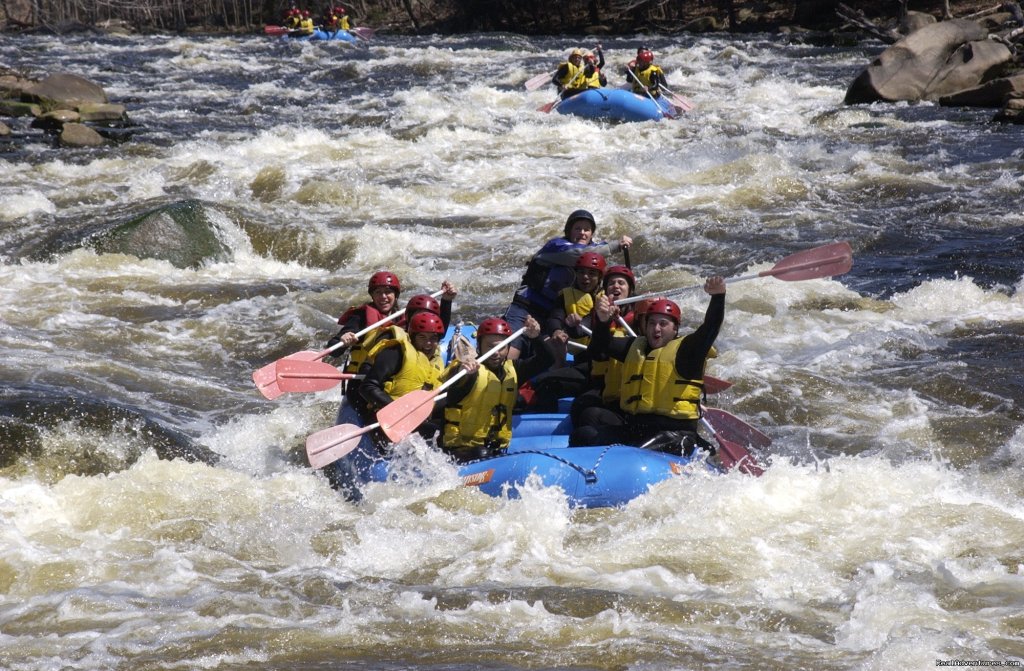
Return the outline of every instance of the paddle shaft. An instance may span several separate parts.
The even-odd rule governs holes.
[[[450,379],[433,391],[419,390],[412,391],[393,401],[376,413],[383,430],[390,439],[397,442],[429,417],[433,403],[443,391],[469,373],[464,369],[459,371]],[[480,356],[478,360],[484,361],[527,330],[524,326],[498,343]]]
[[[731,283],[764,277],[773,276],[785,281],[789,281],[827,277],[847,272],[849,268],[846,261],[853,261],[848,243],[834,243],[793,254],[776,263],[771,269],[748,275],[726,279],[726,283]],[[616,304],[621,305],[637,302],[641,300],[674,295],[688,291],[699,289],[699,286],[695,286],[645,294],[616,301]],[[823,252],[825,256],[814,257]],[[808,275],[799,271],[810,271]],[[808,260],[801,261],[804,256]],[[792,274],[796,277],[786,277]],[[816,273],[813,269],[820,269]]]
[[[357,339],[362,337],[368,333],[383,325],[399,319],[405,314],[405,310],[398,310],[398,311],[381,320],[367,326],[354,334]],[[322,358],[331,352],[343,346],[343,342],[340,342],[320,352],[318,358]],[[443,294],[444,290],[439,290],[431,294],[431,298],[436,298]]]
[[[659,84],[659,88],[666,93],[672,96],[673,100],[678,103],[681,108],[685,111],[690,111],[695,108],[691,101],[672,91],[662,84]]]

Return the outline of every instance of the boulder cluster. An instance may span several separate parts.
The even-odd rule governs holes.
[[[933,101],[945,106],[975,107],[999,109],[994,121],[1024,124],[1024,68],[1019,51],[1019,41],[1024,33],[1024,19],[1015,3],[1006,3],[1005,7],[1017,10],[985,16],[983,20],[964,18],[939,22],[927,15],[912,23],[911,31],[883,52],[849,86],[845,98],[847,104],[871,103],[878,101]]]
[[[123,128],[129,124],[125,106],[110,103],[107,95],[101,86],[80,76],[66,73],[53,74],[37,81],[9,72],[0,74],[0,138],[12,135],[12,125],[18,127],[21,119],[30,118],[31,122],[25,126],[54,136],[61,147],[96,147],[107,143],[112,135],[108,129]]]

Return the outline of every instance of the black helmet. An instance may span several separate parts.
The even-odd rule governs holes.
[[[572,212],[567,218],[564,229],[564,237],[569,238],[570,232],[573,224],[576,220],[581,219],[589,221],[592,225],[593,230],[596,232],[596,221],[593,215],[588,211],[583,209],[579,209]]]

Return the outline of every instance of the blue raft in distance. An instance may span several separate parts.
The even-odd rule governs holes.
[[[353,33],[344,30],[332,31],[326,31],[320,28],[316,28],[312,34],[304,36],[291,36],[286,34],[281,36],[281,40],[292,41],[339,41],[353,43],[359,40]]]
[[[635,94],[631,91],[617,88],[597,88],[587,90],[561,101],[555,108],[560,114],[568,114],[588,118],[634,122],[638,121],[659,120],[667,116],[672,118],[676,114],[670,102],[663,96],[653,100],[647,96]]]

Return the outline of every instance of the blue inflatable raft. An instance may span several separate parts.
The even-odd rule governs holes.
[[[568,447],[569,419],[565,414],[516,415],[513,420],[513,438],[507,453],[461,465],[458,472],[465,486],[476,487],[489,496],[518,497],[518,488],[532,475],[536,475],[544,486],[562,488],[573,507],[591,508],[621,506],[645,493],[653,486],[672,477],[683,475],[689,462],[700,458],[700,451],[691,456],[679,456],[623,445]],[[357,499],[359,487],[370,482],[385,482],[391,479],[392,462],[364,445],[330,466],[332,482]]]
[[[292,41],[337,41],[353,43],[359,40],[353,33],[344,30],[332,31],[326,31],[317,27],[311,35],[301,36],[291,36],[287,34],[281,36],[281,40]]]
[[[615,120],[632,122],[637,121],[659,120],[665,117],[674,117],[676,113],[670,102],[663,97],[652,99],[646,96],[636,94],[631,91],[617,88],[598,88],[587,90],[559,102],[555,108],[561,114],[569,114],[587,118]]]

